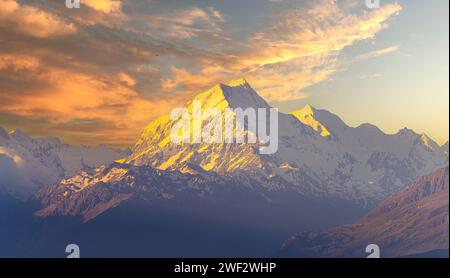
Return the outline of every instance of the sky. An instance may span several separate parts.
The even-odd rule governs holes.
[[[20,129],[34,136],[58,136],[66,143],[124,147],[133,144],[144,127],[153,119],[183,105],[195,95],[221,82],[245,77],[256,91],[270,103],[285,113],[298,109],[307,104],[332,111],[353,127],[368,122],[376,125],[387,133],[395,133],[404,126],[426,134],[441,144],[449,139],[449,59],[448,0],[380,0],[380,7],[369,8],[364,0],[197,0],[81,0],[80,9],[67,9],[64,0],[19,1],[15,0],[0,0],[0,125],[7,129]]]

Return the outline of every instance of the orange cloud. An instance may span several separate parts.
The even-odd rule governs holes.
[[[129,86],[135,86],[137,81],[129,75],[125,73],[120,73],[118,76],[119,81],[120,81]]]
[[[45,67],[38,62],[34,57],[8,56],[0,56],[0,71],[7,68],[18,69],[27,69],[33,71],[33,78],[49,85],[44,88],[37,88],[24,94],[16,95],[12,101],[0,107],[0,113],[4,113],[17,116],[50,117],[50,126],[63,126],[74,121],[97,122],[107,124],[112,129],[98,131],[95,136],[104,136],[98,140],[106,144],[123,146],[131,143],[136,139],[141,128],[157,115],[168,112],[173,106],[178,104],[177,100],[167,98],[156,101],[146,100],[129,87],[132,78],[125,74],[121,75],[125,80],[111,78],[107,76],[94,76],[68,70]],[[78,143],[90,144],[89,131],[65,130],[64,133],[79,136],[81,132],[83,139],[76,138]],[[0,97],[7,97],[7,93],[0,89]]]
[[[201,34],[214,36],[223,32],[219,24],[219,23],[224,21],[223,17],[220,12],[211,7],[204,9],[196,7],[189,8],[155,14],[142,18],[142,21],[146,23],[146,29],[150,31],[153,35],[156,33],[161,36],[179,39],[187,39],[197,37]]]
[[[64,22],[57,16],[34,7],[26,5],[20,5],[16,0],[0,0],[0,27],[15,30],[28,35],[39,38],[44,38],[54,36],[58,36],[71,34],[77,31],[73,24],[67,24]]]
[[[82,3],[97,11],[100,11],[106,13],[112,13],[120,11],[122,7],[122,5],[121,1],[109,0],[83,0]]]
[[[38,59],[34,57],[23,55],[0,55],[0,71],[10,69],[15,72],[17,72],[25,70],[35,70],[39,67],[39,63],[40,64]]]
[[[379,9],[352,14],[337,5],[335,1],[324,0],[300,10],[290,10],[274,17],[270,28],[262,30],[246,39],[226,35],[222,25],[228,18],[212,7],[204,8],[192,7],[149,14],[123,14],[121,1],[81,1],[92,9],[69,12],[63,5],[48,7],[44,4],[38,8],[20,4],[12,0],[0,0],[0,32],[5,35],[5,46],[0,48],[0,114],[32,121],[30,129],[48,134],[56,134],[69,142],[89,144],[93,142],[121,146],[133,142],[142,128],[152,119],[176,106],[183,105],[186,99],[218,82],[233,79],[237,76],[245,76],[255,88],[268,100],[283,101],[307,97],[305,88],[328,79],[339,69],[339,55],[343,49],[359,41],[370,39],[387,26],[387,21],[402,9],[396,4],[383,6]],[[386,49],[369,55],[382,55],[394,50]]]
[[[181,69],[174,66],[171,66],[171,73],[174,78],[162,78],[161,80],[162,88],[166,90],[178,90],[181,85],[184,89],[193,90],[200,90],[206,86],[212,81],[208,74],[212,73],[207,71],[210,69],[208,68],[203,69],[202,74],[194,74],[185,69]]]
[[[219,57],[216,62],[213,58],[196,73],[181,69],[172,70],[172,78],[161,79],[165,88],[173,87],[177,88],[182,87],[183,83],[189,88],[194,84],[209,80],[224,80],[231,79],[238,75],[243,75],[247,77],[261,94],[270,101],[284,101],[303,98],[307,96],[301,91],[309,86],[329,79],[339,66],[337,58],[343,49],[357,42],[373,38],[377,33],[387,27],[387,21],[402,10],[398,4],[388,4],[372,11],[365,11],[360,14],[351,14],[339,7],[336,1],[328,0],[323,0],[305,9],[289,11],[278,15],[269,29],[256,33],[248,42],[249,48],[233,55]],[[384,55],[396,49],[385,49],[371,55]],[[222,68],[210,72],[211,64],[215,65],[221,64],[221,58],[223,63]]]
[[[366,12],[359,16],[347,14],[338,7],[335,1],[323,1],[306,11],[300,12],[289,12],[284,16],[284,20],[280,19],[271,31],[255,36],[252,40],[252,44],[257,45],[258,49],[246,59],[243,60],[243,67],[250,68],[250,77],[254,79],[255,87],[261,86],[263,95],[272,101],[284,101],[306,97],[301,90],[311,85],[327,80],[338,68],[338,61],[337,57],[343,49],[357,42],[373,38],[378,32],[387,27],[386,22],[390,17],[398,13],[402,9],[398,4],[386,5],[372,12]],[[372,54],[381,56],[396,49],[387,49]],[[275,89],[265,89],[270,83],[281,85]]]

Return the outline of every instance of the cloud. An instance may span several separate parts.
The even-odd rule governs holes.
[[[23,117],[32,117],[44,119],[49,130],[56,130],[65,138],[69,136],[81,143],[89,144],[92,125],[100,127],[94,133],[102,143],[118,146],[131,143],[135,140],[140,129],[157,115],[170,111],[170,107],[176,104],[173,99],[147,100],[131,88],[136,83],[129,75],[122,73],[115,79],[108,75],[99,75],[87,74],[67,69],[49,67],[41,62],[26,56],[0,56],[0,74],[3,66],[3,76],[9,78],[5,71],[9,69],[14,70],[19,69],[23,72],[16,82],[26,82],[32,78],[36,83],[28,87],[26,94],[11,95],[11,91],[5,90],[5,86],[0,87],[0,114],[5,115],[11,115]],[[66,126],[68,130],[58,130]],[[105,130],[104,126],[108,126],[109,130]],[[72,129],[75,125],[79,129]],[[81,127],[88,128],[84,131]],[[22,70],[27,68],[27,72]]]
[[[122,7],[122,3],[121,1],[109,0],[82,0],[81,2],[84,4],[97,11],[100,11],[106,13],[113,13],[118,12],[120,11]]]
[[[322,0],[301,9],[290,9],[275,16],[270,28],[255,33],[244,47],[234,52],[206,60],[200,70],[188,72],[184,69],[172,70],[172,79],[167,78],[163,79],[165,84],[170,84],[177,89],[183,88],[183,83],[186,83],[185,89],[189,89],[196,80],[225,80],[244,75],[261,94],[270,101],[286,101],[306,97],[302,90],[310,86],[324,81],[330,78],[339,68],[339,56],[343,50],[357,42],[372,39],[379,32],[387,27],[387,21],[402,10],[398,4],[389,4],[370,11],[364,10],[358,13],[351,13],[345,8],[338,6],[337,2],[332,0]],[[368,54],[373,56],[385,54],[396,50],[396,46]],[[230,41],[231,44],[242,45],[235,41]],[[216,69],[212,74],[211,67]],[[218,70],[217,65],[222,65]]]
[[[363,54],[356,57],[356,60],[365,60],[367,59],[379,57],[390,53],[398,51],[400,49],[400,45],[394,45],[396,46],[385,47],[387,48],[380,49]]]
[[[323,54],[319,55],[306,56],[301,58],[295,58],[287,62],[264,66],[263,69],[259,69],[255,71],[249,76],[252,83],[266,99],[280,102],[306,98],[307,94],[302,90],[312,85],[317,84],[325,80],[329,79],[336,70],[337,57],[331,55]]]
[[[8,70],[8,69],[14,72],[18,72],[28,70],[36,70],[39,66],[39,60],[34,57],[32,57],[24,55],[0,55],[0,71],[4,70]]]
[[[136,23],[135,29],[142,31],[153,36],[168,37],[172,39],[177,39],[184,40],[201,36],[216,36],[222,32],[220,25],[224,20],[223,15],[217,10],[212,7],[205,9],[194,6],[176,10],[162,11],[149,14],[140,15],[138,14],[129,20]]]
[[[132,144],[143,127],[152,119],[181,105],[195,94],[217,83],[243,76],[269,101],[286,101],[307,97],[305,91],[309,86],[328,80],[340,67],[339,56],[344,49],[359,41],[369,40],[386,27],[389,19],[401,10],[399,5],[385,5],[376,10],[350,11],[332,1],[325,0],[271,14],[269,24],[250,28],[245,35],[229,27],[233,17],[212,6],[197,7],[184,2],[173,7],[170,3],[158,6],[155,2],[127,1],[81,1],[87,8],[69,10],[61,3],[54,1],[24,4],[9,0],[0,0],[0,33],[2,40],[0,47],[0,125],[23,128],[32,134],[61,136],[65,142],[122,146]],[[369,55],[382,55],[390,50],[380,51]]]
[[[9,192],[13,192],[18,199],[26,200],[30,196],[30,192],[36,190],[36,186],[31,182],[26,171],[22,166],[23,162],[21,157],[7,153],[4,148],[0,147],[0,192],[4,191]]]
[[[224,22],[225,21],[223,15],[219,12],[221,11],[216,10],[215,8],[210,6],[209,8],[208,6],[208,10],[211,16],[216,19],[222,22]]]
[[[50,13],[34,7],[26,5],[20,5],[16,0],[0,0],[0,28],[12,29],[24,34],[39,38],[42,38],[72,34],[76,32],[76,27],[72,24],[67,24],[60,18]]]
[[[373,74],[361,75],[357,78],[362,79],[372,79],[379,78],[383,77],[383,74],[379,73],[375,73]]]
[[[250,74],[254,79],[255,87],[262,86],[262,94],[270,100],[277,101],[285,101],[305,97],[302,89],[329,79],[338,68],[338,57],[342,50],[356,42],[373,38],[376,34],[387,26],[386,21],[393,15],[397,14],[402,8],[398,5],[386,5],[373,12],[364,12],[360,14],[348,14],[337,5],[335,1],[326,1],[320,2],[305,10],[295,11],[289,11],[279,17],[277,22],[272,29],[261,34],[257,34],[252,40],[253,44],[258,45],[258,49],[243,62],[245,67],[250,68]],[[279,84],[283,87],[272,89],[263,85],[272,83]],[[383,55],[382,51],[371,55]],[[387,48],[385,52],[393,50]]]
[[[143,127],[153,118],[170,111],[171,107],[179,106],[184,99],[170,94],[164,94],[160,83],[163,73],[158,67],[158,56],[172,56],[179,60],[193,55],[185,53],[187,48],[180,48],[175,44],[152,37],[144,36],[124,25],[124,17],[112,17],[108,20],[116,20],[115,25],[111,21],[78,19],[77,11],[68,13],[66,8],[53,2],[37,7],[19,5],[14,1],[8,1],[7,5],[2,0],[1,5],[2,15],[8,15],[8,20],[1,18],[0,33],[2,40],[0,47],[0,106],[1,124],[14,128],[20,127],[35,135],[58,135],[66,142],[89,144],[106,144],[116,146],[125,146],[134,142]],[[21,21],[17,11],[25,8],[65,22],[67,26],[72,26],[78,30],[69,36],[61,36],[48,32],[46,37],[37,37],[36,34],[24,36],[23,30],[28,28],[27,21]],[[3,29],[3,24],[12,18],[15,20],[16,27],[11,29]],[[96,18],[92,14],[96,10],[87,10],[89,17]],[[100,16],[105,12],[98,12]]]
[[[131,87],[136,85],[136,80],[129,75],[125,73],[120,73],[118,76],[119,81],[120,81]]]

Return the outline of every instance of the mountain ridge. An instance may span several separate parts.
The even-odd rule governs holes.
[[[320,122],[329,129],[332,136],[324,137],[311,127],[303,123],[293,115],[279,113],[279,145],[278,152],[272,155],[261,155],[258,151],[258,143],[246,144],[202,143],[172,143],[171,138],[171,130],[180,118],[170,119],[170,115],[164,115],[148,124],[128,156],[117,161],[114,168],[98,168],[72,177],[43,190],[39,196],[48,196],[43,209],[51,204],[51,200],[65,199],[65,203],[73,201],[78,207],[81,195],[97,193],[86,189],[117,184],[126,185],[127,179],[134,180],[138,177],[128,175],[127,167],[148,167],[157,171],[168,172],[174,178],[184,179],[183,175],[195,177],[200,174],[205,180],[205,184],[217,177],[223,177],[227,182],[236,184],[270,200],[268,196],[274,192],[284,192],[293,191],[299,196],[311,198],[336,198],[356,203],[365,208],[369,208],[423,174],[442,166],[448,165],[448,158],[441,149],[431,149],[418,142],[416,136],[412,136],[410,131],[404,130],[405,136],[387,135],[369,125],[352,128],[347,125],[337,116],[325,110],[314,110],[314,117],[318,117]],[[222,111],[231,107],[236,108],[238,103],[229,104],[239,99],[243,107],[253,107],[260,104],[264,109],[268,105],[251,87],[245,79],[231,82],[234,86],[219,84],[193,98],[185,107],[189,112],[195,100],[201,101],[202,108],[216,108]],[[64,188],[77,188],[79,181],[87,181],[79,190],[66,190],[70,193],[66,197]],[[51,209],[44,215],[49,216],[57,212]],[[181,184],[177,191],[190,188]],[[205,194],[209,189],[200,189],[200,195]],[[84,214],[76,209],[70,214]],[[96,206],[83,197],[90,207]],[[207,124],[211,123],[209,119],[202,122]],[[117,204],[126,200],[117,199]],[[243,132],[249,132],[245,127]]]
[[[448,166],[420,178],[407,186],[401,191],[389,197],[365,216],[355,223],[317,232],[306,231],[292,237],[284,243],[282,253],[287,256],[354,257],[364,257],[365,246],[375,243],[381,248],[382,257],[401,257],[430,252],[434,250],[449,249],[448,211],[449,207],[449,170]]]
[[[398,135],[386,135],[373,125],[367,124],[356,128],[350,127],[332,112],[307,107],[309,115],[326,127],[331,135],[325,137],[317,130],[290,114],[278,113],[278,151],[273,154],[260,154],[259,149],[261,142],[245,143],[172,142],[170,135],[173,127],[181,118],[164,115],[148,124],[130,152],[112,157],[107,161],[94,165],[86,154],[94,155],[93,149],[69,149],[56,139],[28,140],[18,132],[16,137],[23,139],[21,144],[0,129],[0,163],[16,166],[23,163],[39,167],[28,167],[47,177],[41,180],[33,199],[29,203],[34,214],[32,233],[27,239],[34,248],[25,254],[55,254],[68,237],[84,242],[86,246],[102,246],[88,252],[92,255],[124,256],[177,255],[195,256],[228,255],[268,256],[290,235],[300,230],[321,230],[356,221],[387,197],[399,191],[407,184],[430,171],[448,165],[448,155],[441,147],[437,148],[432,140],[405,129]],[[235,119],[238,108],[271,108],[244,79],[228,84],[219,84],[199,94],[181,108],[190,111],[197,99],[203,108],[214,108],[220,112],[233,108],[231,120]],[[243,126],[241,135],[249,136],[248,123],[237,122]],[[204,118],[202,124],[213,124],[213,119]],[[111,246],[111,242],[120,242],[120,249]],[[187,237],[180,237],[180,230],[187,233]],[[0,175],[11,172],[0,170]],[[8,219],[17,219],[13,213]],[[147,245],[156,246],[149,251]],[[261,232],[255,237],[254,230]],[[37,239],[34,234],[42,235]]]
[[[20,199],[25,200],[33,195],[39,188],[53,184],[64,178],[76,175],[77,171],[89,167],[96,167],[113,162],[115,160],[127,155],[127,151],[109,148],[103,146],[97,147],[75,146],[62,143],[60,139],[55,137],[32,138],[20,130],[14,130],[8,133],[2,128],[0,128],[0,160],[1,164],[0,175],[0,189],[8,192],[13,196]]]

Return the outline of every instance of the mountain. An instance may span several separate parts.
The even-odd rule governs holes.
[[[257,140],[251,143],[172,142],[171,131],[186,119],[164,115],[150,123],[144,130],[128,156],[111,164],[95,168],[87,168],[74,175],[38,191],[34,198],[37,203],[35,215],[39,217],[41,239],[29,244],[36,247],[31,256],[41,256],[44,249],[51,256],[50,245],[57,252],[57,246],[64,244],[68,237],[89,246],[102,246],[88,251],[93,256],[181,256],[270,256],[289,235],[299,230],[324,229],[356,221],[381,201],[427,171],[448,165],[448,156],[427,137],[405,130],[395,135],[386,135],[374,126],[366,124],[356,128],[349,127],[334,114],[308,106],[303,110],[293,114],[278,113],[278,150],[273,154],[264,154],[260,152],[264,143]],[[239,108],[271,108],[243,78],[224,84],[219,84],[195,97],[182,108],[191,113],[199,105],[203,112],[213,108],[223,123],[236,120]],[[226,129],[222,134],[235,140],[242,135],[246,138],[255,135],[249,123],[237,122],[232,131]],[[200,118],[202,126],[214,126],[218,118],[210,117]],[[191,119],[188,125],[192,141],[197,134]],[[256,122],[265,120],[263,116],[256,114]],[[120,242],[120,246],[111,246],[111,242]]]
[[[360,163],[358,170],[352,173],[353,177],[363,180],[367,180],[370,184],[379,186],[387,193],[385,197],[397,191],[416,178],[431,172],[440,167],[448,165],[448,153],[435,142],[425,134],[418,134],[406,127],[395,134],[386,134],[374,125],[364,124],[354,128],[349,126],[337,116],[325,110],[316,109],[309,105],[304,108],[291,113],[303,123],[312,127],[315,131],[323,136],[326,129],[326,136],[329,140],[334,142],[353,159]]]
[[[289,113],[295,117],[304,124],[309,126],[312,128],[322,136],[324,137],[331,136],[330,131],[320,122],[316,119],[315,118],[315,111],[316,111],[311,105],[307,105],[304,107],[305,108]]]
[[[257,144],[212,144],[203,142],[197,143],[180,145],[171,142],[171,129],[182,119],[171,120],[168,114],[163,116],[149,124],[144,130],[140,138],[137,142],[132,150],[132,154],[125,159],[124,162],[139,165],[150,165],[163,170],[172,170],[193,171],[185,166],[190,163],[198,165],[205,170],[223,173],[234,172],[239,169],[250,169],[261,168],[262,164],[261,157],[256,154]],[[269,108],[269,105],[261,98],[256,93],[248,84],[244,79],[231,82],[232,86],[221,84],[217,85],[209,90],[194,97],[186,106],[189,111],[193,111],[193,106],[194,102],[199,102],[203,111],[209,108],[216,108],[222,113],[228,108],[235,108],[240,107],[244,109],[249,107],[258,108]],[[204,120],[201,125],[205,126],[209,124],[208,120]],[[247,130],[244,130],[245,135],[248,135]],[[234,117],[229,120],[234,121]]]
[[[9,133],[0,127],[0,190],[22,200],[28,198],[37,190],[43,186],[53,184],[64,178],[72,177],[81,169],[98,167],[104,164],[108,164],[127,155],[127,151],[118,150],[102,146],[98,147],[75,146],[64,144],[57,138],[49,137],[45,138],[33,139],[18,129]]]
[[[241,184],[240,179],[206,171],[194,165],[187,165],[197,171],[193,174],[156,169],[147,165],[140,166],[115,162],[111,165],[87,171],[49,187],[44,188],[35,195],[40,208],[35,214],[39,218],[34,220],[35,225],[27,231],[33,231],[33,236],[21,242],[26,242],[20,256],[31,257],[58,256],[68,240],[79,243],[85,257],[266,257],[271,255],[280,245],[287,236],[296,230],[310,228],[323,228],[354,220],[361,216],[361,208],[349,202],[330,198],[317,199],[307,198],[294,191],[270,191],[264,188],[254,189]]]
[[[261,142],[249,143],[174,143],[171,139],[171,130],[184,119],[178,117],[173,119],[167,114],[151,122],[144,130],[128,156],[118,161],[113,166],[90,170],[64,180],[40,192],[38,196],[45,199],[41,215],[74,215],[85,216],[87,212],[82,209],[88,207],[98,212],[126,201],[122,197],[109,199],[106,207],[95,187],[107,188],[111,191],[131,188],[134,193],[140,186],[133,187],[134,182],[148,178],[142,173],[137,176],[130,169],[146,169],[151,172],[157,171],[159,176],[171,175],[169,180],[202,177],[204,185],[219,177],[229,184],[236,184],[263,197],[269,202],[273,202],[271,194],[291,192],[299,198],[306,197],[316,199],[338,199],[357,204],[366,210],[421,175],[448,164],[448,156],[429,138],[406,129],[394,135],[386,135],[374,126],[368,124],[353,128],[348,126],[334,114],[308,106],[293,114],[278,113],[278,151],[274,154],[260,154]],[[254,90],[244,78],[225,84],[219,84],[193,98],[184,108],[191,112],[195,103],[200,103],[202,109],[214,108],[223,116],[226,109],[271,108]],[[207,186],[194,186],[195,182],[179,182],[178,188],[174,187],[172,191],[188,190],[194,187],[200,195],[208,195],[212,190]],[[203,126],[214,125],[214,119],[206,117],[202,122]],[[253,131],[244,124],[240,132],[247,136]],[[237,117],[235,109],[231,117],[226,119],[233,121]],[[239,129],[235,127],[231,135],[236,137]],[[171,196],[175,193],[165,192]],[[58,209],[60,204],[64,209]],[[119,183],[119,188],[114,187]]]
[[[150,165],[158,169],[193,173],[197,172],[187,165],[195,165],[206,171],[234,177],[241,176],[241,183],[250,188],[261,187],[271,190],[284,190],[291,187],[300,194],[317,195],[324,194],[328,196],[339,193],[335,191],[330,194],[325,191],[334,191],[333,186],[327,187],[323,185],[329,177],[323,176],[324,180],[318,180],[317,172],[323,172],[325,167],[328,173],[333,172],[338,163],[346,159],[342,153],[330,153],[335,151],[324,139],[314,133],[311,128],[303,124],[290,115],[279,113],[278,118],[278,151],[272,155],[264,155],[259,152],[261,144],[239,144],[217,143],[212,144],[203,142],[190,144],[174,144],[170,138],[172,128],[179,123],[180,119],[171,120],[169,116],[165,115],[154,121],[147,126],[132,150],[132,154],[121,162],[136,165]],[[224,84],[220,84],[205,92],[198,95],[186,105],[187,111],[192,111],[193,102],[200,102],[203,110],[214,108],[223,113],[226,109],[271,108],[252,88],[246,80],[239,80]],[[208,119],[202,122],[204,127],[211,124],[213,120]],[[246,127],[242,131],[246,137],[252,132]],[[236,120],[236,112],[230,120]],[[233,140],[238,136],[235,129]]]
[[[171,128],[178,123],[179,119],[171,120],[167,114],[149,124],[133,148],[130,155],[107,166],[83,170],[76,175],[39,190],[35,196],[38,206],[35,213],[37,226],[30,229],[41,236],[29,239],[27,246],[34,246],[23,251],[28,256],[56,256],[68,238],[85,246],[83,252],[91,256],[178,257],[269,256],[289,234],[300,229],[313,228],[323,228],[355,220],[368,210],[351,199],[341,199],[332,194],[315,195],[312,189],[326,187],[310,177],[306,167],[301,169],[281,158],[282,155],[295,159],[297,155],[308,155],[312,163],[329,167],[320,152],[327,149],[327,140],[316,134],[313,130],[290,115],[279,114],[280,138],[279,155],[261,155],[258,142],[250,144],[195,143],[175,144],[170,139]],[[270,107],[250,86],[244,79],[226,84],[220,84],[194,98],[186,107],[192,107],[195,100],[201,101],[203,108],[216,108],[221,112],[227,108]],[[293,181],[297,180],[299,184],[286,181],[281,175]],[[245,127],[242,132],[247,136],[250,131]],[[314,211],[323,216],[319,217],[310,211]]]
[[[430,139],[407,130],[395,135],[386,135],[373,126],[367,124],[356,128],[349,127],[335,115],[324,110],[317,110],[310,106],[293,114],[278,113],[278,126],[269,126],[276,136],[267,141],[259,140],[248,143],[236,142],[240,136],[246,139],[254,137],[261,127],[252,130],[252,123],[236,121],[241,113],[247,113],[253,109],[265,108],[266,115],[254,112],[255,122],[270,123],[270,105],[262,99],[244,78],[224,84],[219,84],[195,97],[183,107],[173,111],[193,111],[200,106],[204,113],[213,112],[211,117],[193,116],[187,122],[188,130],[193,132],[189,137],[181,136],[177,128],[186,121],[184,115],[164,115],[148,124],[129,154],[113,163],[97,167],[85,167],[76,173],[38,190],[30,204],[36,217],[26,229],[34,234],[19,240],[25,248],[17,248],[22,256],[57,256],[68,239],[84,246],[83,252],[89,256],[176,257],[270,256],[288,236],[299,230],[321,230],[356,221],[382,200],[432,168],[436,169],[448,165],[448,156]],[[219,134],[235,143],[194,141],[199,134],[213,137]],[[277,147],[276,153],[266,154],[260,150],[269,143],[274,143]],[[214,129],[220,121],[223,125],[234,123],[231,130]],[[189,139],[189,142],[173,142],[171,134],[174,128],[176,138]],[[208,132],[196,129],[197,124],[210,128]],[[16,233],[8,230],[6,238]]]
[[[449,167],[439,169],[429,175],[421,177],[407,186],[401,191],[386,199],[368,214],[354,224],[346,225],[320,232],[314,232],[306,231],[290,238],[284,245],[282,254],[286,256],[303,257],[364,257],[368,255],[364,252],[367,245],[376,243],[380,248],[382,257],[402,257],[430,253],[440,250],[447,250],[446,254],[448,258],[449,240]]]
[[[289,114],[279,113],[278,150],[274,155],[263,155],[258,152],[260,144],[211,144],[207,143],[187,144],[173,144],[170,139],[170,130],[182,120],[180,119],[171,120],[169,115],[164,115],[147,126],[132,150],[132,154],[121,162],[137,165],[150,165],[158,169],[193,173],[195,171],[186,165],[196,165],[207,171],[234,176],[245,175],[249,181],[245,184],[250,187],[256,184],[274,190],[284,190],[292,188],[301,194],[312,196],[329,196],[353,200],[368,205],[375,203],[400,189],[407,183],[448,163],[448,155],[432,140],[425,135],[420,135],[406,129],[394,135],[385,134],[373,125],[365,124],[355,128],[349,127],[337,116],[325,110],[318,110],[307,104],[307,107]],[[207,91],[196,96],[186,105],[187,111],[192,111],[194,101],[201,102],[202,109],[215,108],[222,112],[228,108],[271,108],[268,104],[260,97],[244,78],[225,84],[219,84]],[[203,126],[212,124],[211,118],[203,121]],[[243,130],[248,136],[248,129]]]

